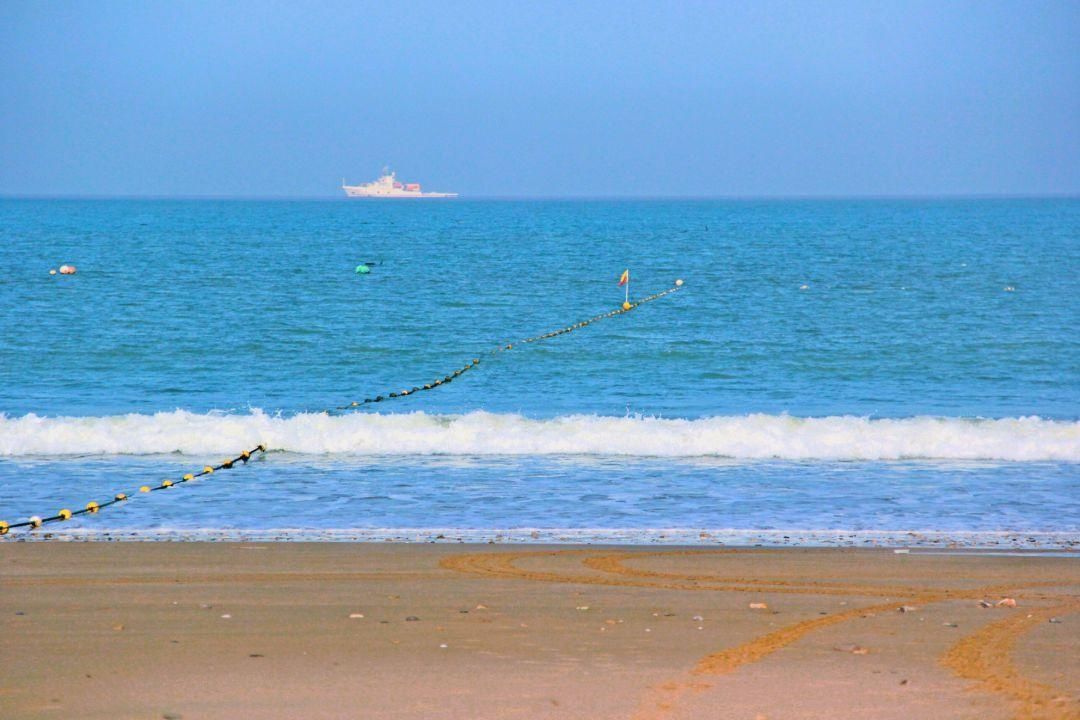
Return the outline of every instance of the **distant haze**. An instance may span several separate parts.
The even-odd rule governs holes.
[[[1080,2],[638,2],[122,2],[4,2],[0,3],[0,195],[133,195],[338,197],[340,181],[367,182],[387,163],[405,180],[469,196],[696,196],[1080,194]]]

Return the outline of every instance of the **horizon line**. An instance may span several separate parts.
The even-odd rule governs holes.
[[[480,201],[498,201],[507,202],[534,201],[597,202],[640,201],[832,201],[871,200],[1023,200],[1050,199],[1063,200],[1080,199],[1080,192],[1063,192],[1059,193],[982,193],[894,194],[772,194],[750,195],[479,195],[448,198],[414,198],[445,203]],[[335,195],[221,195],[179,194],[169,195],[99,194],[0,193],[0,200],[165,200],[192,201],[268,201],[291,202],[338,202],[391,201],[400,198],[354,198]]]
[[[421,199],[441,203],[482,201],[487,202],[719,202],[804,201],[931,201],[956,200],[1080,200],[1080,192],[1042,193],[1003,193],[938,193],[826,194],[693,195],[460,195],[455,198],[439,198]],[[211,195],[189,194],[158,195],[154,194],[102,194],[0,193],[0,200],[52,200],[97,201],[122,200],[259,202],[350,202],[360,204],[366,201],[387,202],[400,199],[392,198],[343,198],[337,195],[239,195],[225,194]]]

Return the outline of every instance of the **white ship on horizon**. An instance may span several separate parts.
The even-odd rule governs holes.
[[[457,197],[459,193],[431,192],[423,192],[419,183],[403,183],[397,180],[394,172],[384,167],[382,176],[371,183],[356,185],[347,185],[343,178],[342,187],[348,197],[371,198],[450,198]]]

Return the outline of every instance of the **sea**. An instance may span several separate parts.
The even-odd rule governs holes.
[[[1066,550],[1080,545],[1080,199],[1057,199],[292,201],[288,200],[0,199],[0,519],[11,525],[127,495],[99,512],[8,531],[0,540],[298,540],[986,547]],[[261,445],[250,461],[158,492],[138,492]],[[580,327],[576,323],[676,286],[678,291]],[[78,268],[74,275],[49,274],[64,263]],[[628,293],[617,281],[629,269]]]

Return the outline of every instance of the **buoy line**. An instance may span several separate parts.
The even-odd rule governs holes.
[[[626,302],[618,309],[599,314],[559,329],[534,336],[527,337],[517,341],[503,343],[489,351],[487,355],[495,355],[509,351],[519,345],[538,342],[560,336],[585,327],[599,321],[627,313],[642,305],[652,302],[680,290],[683,286],[683,282],[680,278],[671,288],[645,297],[634,302]],[[376,395],[324,410],[327,413],[352,410],[367,405],[410,396],[424,391],[428,391],[449,383],[480,364],[481,358],[474,358],[463,366],[443,376],[421,386],[415,386],[398,391]]]
[[[5,535],[12,529],[27,527],[34,530],[46,523],[65,521],[82,514],[94,514],[107,507],[130,500],[138,494],[170,489],[180,484],[208,475],[220,470],[233,468],[237,462],[246,464],[256,452],[261,453],[266,451],[265,445],[261,444],[249,451],[244,451],[234,458],[223,460],[219,465],[213,466],[208,465],[198,472],[185,474],[178,480],[163,479],[157,486],[144,485],[133,491],[116,493],[111,500],[102,502],[90,501],[82,509],[73,511],[67,508],[60,509],[55,515],[45,517],[32,516],[26,521],[9,524],[0,520],[0,535]]]
[[[245,464],[257,453],[265,453],[267,449],[263,443],[250,450],[245,450],[234,458],[223,460],[219,465],[213,466],[208,465],[198,472],[185,474],[178,480],[164,479],[156,486],[144,485],[133,491],[116,493],[111,500],[102,502],[90,501],[82,509],[73,511],[65,507],[53,515],[44,517],[35,515],[25,521],[14,523],[0,522],[0,536],[7,535],[10,530],[25,527],[32,531],[47,523],[62,522],[83,514],[95,514],[102,509],[127,501],[140,494],[170,489],[182,484],[224,469],[232,469],[237,462]],[[670,288],[633,302],[624,302],[620,308],[599,314],[556,330],[499,345],[486,354],[493,355],[508,352],[518,345],[538,342],[560,336],[585,327],[599,321],[627,313],[641,306],[671,294],[681,289],[684,282],[680,279]],[[348,411],[366,405],[409,396],[447,384],[479,364],[480,358],[474,358],[464,366],[430,383],[353,402],[346,405],[328,409],[322,412]]]

